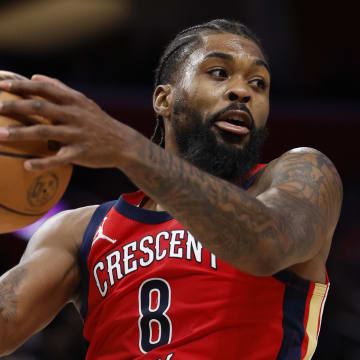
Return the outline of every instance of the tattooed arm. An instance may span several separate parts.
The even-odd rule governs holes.
[[[19,265],[10,270],[0,278],[0,357],[12,352],[34,333],[39,331],[47,325],[67,302],[76,301],[77,292],[80,282],[80,275],[77,262],[77,255],[83,232],[94,210],[94,206],[62,213],[52,218],[42,226],[30,241]]]
[[[0,113],[6,115],[40,115],[62,126],[42,125],[0,129],[0,139],[8,141],[39,140],[49,139],[58,141],[64,145],[55,156],[29,160],[25,163],[34,170],[51,168],[71,162],[80,165],[92,167],[117,167],[123,171],[157,203],[167,210],[201,241],[205,247],[228,262],[242,270],[253,274],[266,275],[319,257],[324,266],[334,230],[339,216],[342,198],[342,186],[337,171],[328,159],[317,151],[305,148],[288,152],[270,164],[262,174],[256,186],[262,190],[254,195],[244,191],[229,183],[206,173],[153,144],[136,131],[110,117],[88,98],[54,79],[38,76],[36,81],[0,81],[0,88],[24,95],[37,95],[43,99],[3,102]],[[169,104],[167,103],[165,115],[170,116]]]
[[[273,274],[282,269],[311,260],[325,248],[324,264],[336,224],[339,216],[342,198],[342,185],[337,172],[332,163],[321,153],[313,149],[303,148],[288,152],[270,164],[262,174],[257,185],[262,190],[256,197],[227,182],[206,173],[151,144],[145,145],[138,140],[139,151],[128,161],[121,165],[122,170],[142,189],[152,198],[166,209],[186,227],[207,248],[226,261],[244,271],[259,275]]]

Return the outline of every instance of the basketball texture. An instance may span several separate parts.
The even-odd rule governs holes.
[[[0,233],[7,233],[21,228],[34,222],[47,213],[60,199],[63,195],[67,187],[71,177],[73,166],[69,165],[51,170],[29,171],[25,170],[23,162],[27,159],[49,156],[54,154],[54,144],[47,141],[9,142],[0,141]],[[24,119],[17,119],[0,115],[0,127],[8,127],[28,125],[32,123],[45,123],[49,124],[49,121],[38,116],[34,116]],[[25,78],[20,75],[4,71],[0,71],[0,80],[11,79],[18,79]],[[22,99],[19,96],[0,90],[0,100],[7,100]]]

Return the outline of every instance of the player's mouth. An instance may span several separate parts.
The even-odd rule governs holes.
[[[252,124],[252,120],[250,116],[247,112],[240,110],[230,110],[219,116],[219,117],[215,122],[216,126],[223,131],[228,132],[239,135],[247,135],[250,131]]]

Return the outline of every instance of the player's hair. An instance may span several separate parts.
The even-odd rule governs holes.
[[[190,27],[180,32],[176,36],[168,45],[160,58],[159,64],[155,71],[155,88],[161,84],[173,83],[176,79],[178,75],[182,65],[187,57],[195,50],[197,45],[201,44],[201,35],[215,33],[231,33],[250,40],[257,44],[265,57],[266,57],[265,53],[260,41],[250,29],[242,23],[235,21],[223,19],[216,19],[203,24]],[[162,117],[157,114],[156,122],[156,126],[153,134],[150,140],[155,141],[160,137],[159,145],[163,147],[165,146],[165,135],[164,122]]]

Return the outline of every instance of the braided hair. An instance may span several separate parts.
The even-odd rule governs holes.
[[[197,45],[201,42],[201,35],[205,33],[209,34],[214,33],[231,33],[250,40],[257,44],[264,55],[265,56],[264,50],[260,42],[260,41],[250,29],[240,22],[222,19],[216,19],[203,24],[190,27],[180,32],[168,45],[162,55],[158,66],[155,72],[155,88],[161,84],[166,84],[174,82],[181,66],[189,55],[195,50]],[[158,144],[163,147],[165,146],[165,137],[164,120],[159,114],[156,119],[156,126],[151,139],[153,141],[160,139]]]

